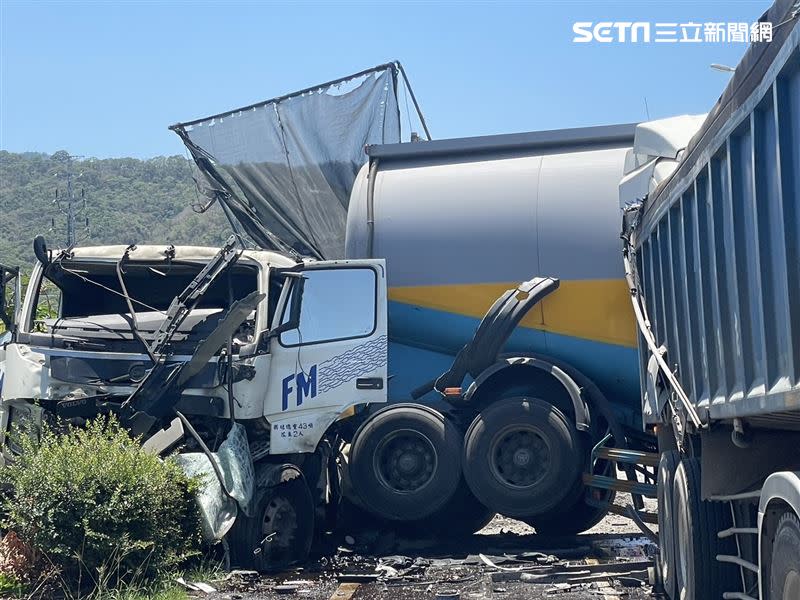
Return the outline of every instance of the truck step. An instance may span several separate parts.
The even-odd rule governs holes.
[[[754,573],[759,573],[759,566],[751,562],[745,560],[738,556],[718,554],[715,559],[720,562],[729,563],[735,564]]]
[[[656,497],[657,493],[655,485],[636,481],[629,481],[607,476],[584,473],[583,478],[584,484],[590,487],[611,490],[636,494],[652,498]]]
[[[618,448],[601,447],[596,452],[597,458],[604,459],[618,463],[637,464],[652,467],[657,467],[659,462],[659,453],[654,453]]]
[[[732,527],[718,532],[717,536],[721,539],[733,536],[739,534],[749,534],[758,535],[758,528],[742,528]]]

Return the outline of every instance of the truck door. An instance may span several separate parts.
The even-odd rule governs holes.
[[[270,341],[271,363],[265,414],[271,425],[271,449],[272,453],[312,451],[328,426],[350,408],[358,404],[386,402],[387,393],[387,333],[385,264],[383,260],[356,260],[352,261],[323,261],[312,263],[286,277],[271,329],[284,329]],[[299,317],[296,297],[301,287]]]

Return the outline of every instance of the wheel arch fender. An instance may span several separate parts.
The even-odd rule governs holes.
[[[762,488],[759,503],[759,516],[763,515],[774,501],[778,500],[788,505],[796,514],[800,515],[800,472],[782,471],[770,474],[767,478]]]
[[[280,484],[299,479],[305,482],[305,477],[300,467],[292,463],[261,463],[256,465],[256,486],[260,488],[265,488],[274,487]]]
[[[547,375],[561,385],[570,398],[575,427],[578,431],[587,432],[591,427],[591,420],[589,408],[582,394],[582,389],[571,375],[559,366],[545,358],[528,356],[508,356],[502,358],[483,371],[478,376],[469,386],[464,396],[463,401],[468,404],[474,404],[480,400],[481,393],[485,391],[505,373],[509,373],[509,369],[531,369],[531,373]]]
[[[361,421],[349,441],[351,444],[366,426],[379,415],[388,411],[403,408],[412,408],[421,410],[439,419],[445,420],[450,417],[447,413],[429,405],[415,402],[394,402],[380,405],[371,405],[361,416]],[[370,410],[374,407],[376,410]]]
[[[770,474],[762,487],[759,501],[758,514],[758,520],[759,542],[758,546],[759,558],[759,585],[764,586],[768,581],[769,573],[767,569],[772,557],[772,540],[776,533],[779,518],[787,509],[800,517],[800,472],[781,471]],[[765,589],[760,589],[760,597],[765,597]]]

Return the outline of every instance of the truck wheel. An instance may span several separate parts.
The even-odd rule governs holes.
[[[695,458],[681,459],[675,471],[672,497],[675,568],[676,589],[673,598],[683,600],[704,600],[722,597],[723,593],[731,589],[737,571],[729,564],[716,562],[716,554],[736,554],[736,547],[731,547],[732,539],[718,540],[716,533],[731,526],[730,508],[725,503],[702,501],[700,493],[700,462]]]
[[[676,469],[680,461],[678,452],[671,450],[662,453],[659,461],[657,481],[659,551],[658,565],[665,591],[669,597],[675,597],[676,581],[675,576],[674,521],[674,508],[672,502],[672,491]]]
[[[575,431],[561,411],[549,404],[536,398],[518,397],[503,400],[486,407],[473,421],[466,434],[464,445],[464,475],[470,488],[478,500],[494,511],[515,518],[533,517],[554,508],[571,492],[580,473],[581,459],[581,447]]]
[[[426,407],[411,405],[394,405],[381,410],[367,420],[355,434],[351,447],[349,468],[352,486],[365,508],[377,516],[396,521],[411,521],[427,517],[445,505],[455,492],[461,476],[461,435],[454,425],[437,412]]]
[[[496,513],[481,503],[473,494],[462,477],[456,491],[444,506],[428,517],[419,521],[410,523],[413,531],[421,535],[434,533],[438,535],[445,534],[449,537],[466,537],[484,528],[494,517]]]
[[[770,571],[769,594],[768,600],[792,600],[800,598],[800,521],[794,513],[788,511],[779,519],[772,549]]]
[[[572,535],[580,533],[592,528],[608,514],[608,508],[586,504],[585,497],[582,496],[567,508],[550,512],[530,518],[522,519],[528,524],[535,529],[538,534],[555,536],[564,535]],[[615,494],[612,492],[601,501],[609,503],[613,502]]]
[[[311,493],[304,479],[299,477],[271,487],[256,488],[255,510],[252,518],[240,513],[231,531],[229,540],[232,558],[235,565],[260,571],[270,571],[279,570],[306,559],[311,548],[314,532],[314,505]]]

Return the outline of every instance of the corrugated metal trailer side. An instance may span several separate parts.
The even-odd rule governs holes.
[[[637,270],[641,292],[657,344],[667,347],[666,359],[700,415],[720,419],[800,409],[800,49],[800,29],[796,26],[756,86],[716,131],[701,130],[701,140],[694,148],[695,157],[662,186],[646,204],[635,237]],[[640,345],[643,364],[649,351]]]
[[[778,0],[761,19],[773,23],[774,41],[751,45],[721,97],[684,152],[671,175],[642,200],[626,207],[624,236],[626,272],[640,331],[639,356],[645,393],[642,400],[645,428],[654,427],[658,437],[659,569],[667,597],[674,599],[798,600],[800,588],[800,0]]]

